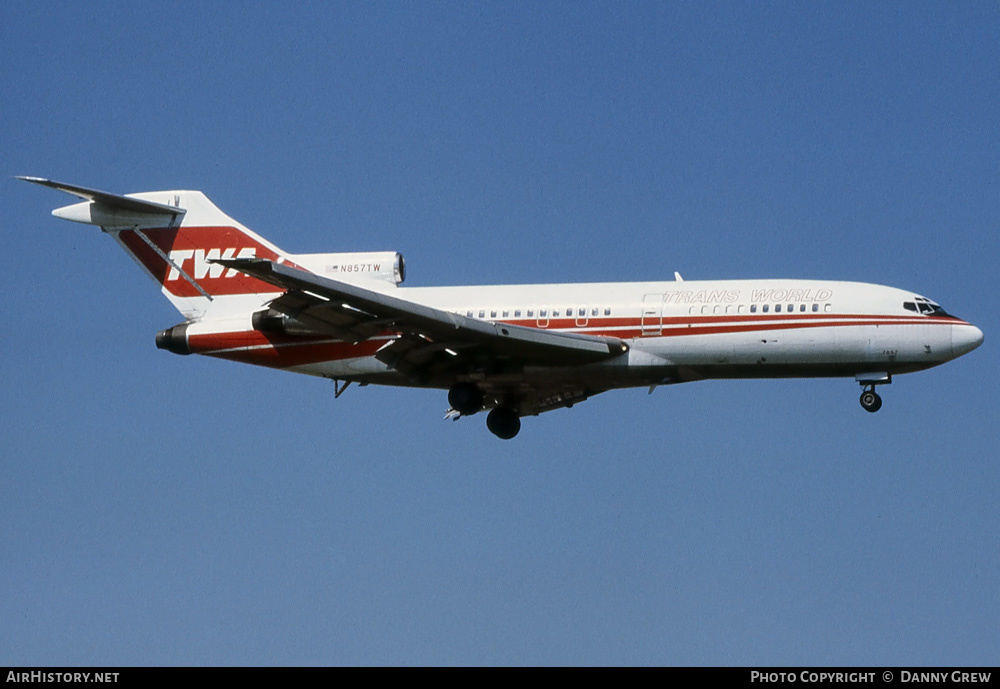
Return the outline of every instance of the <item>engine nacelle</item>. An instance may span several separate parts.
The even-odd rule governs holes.
[[[273,309],[268,308],[252,313],[251,320],[252,327],[259,332],[293,336],[298,335],[315,335],[315,330],[303,325],[299,321]]]
[[[156,334],[156,344],[157,348],[164,349],[173,353],[183,355],[187,355],[191,353],[187,337],[188,323],[183,323],[161,331]]]
[[[290,260],[318,275],[343,282],[358,283],[374,281],[385,282],[395,285],[401,284],[405,278],[405,260],[399,252],[363,252],[354,253],[297,254],[289,256]]]

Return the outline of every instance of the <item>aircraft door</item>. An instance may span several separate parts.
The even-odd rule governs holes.
[[[549,322],[548,313],[548,307],[540,307],[538,310],[538,316],[536,322],[537,327],[542,328],[547,327]]]
[[[641,336],[652,336],[661,334],[662,324],[663,294],[646,294],[643,298],[641,322]]]

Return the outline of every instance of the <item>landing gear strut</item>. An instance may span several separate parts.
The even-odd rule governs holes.
[[[867,411],[873,413],[878,411],[882,406],[882,399],[875,391],[875,385],[871,384],[860,396],[860,405]]]
[[[487,416],[487,427],[493,434],[502,439],[509,439],[513,438],[518,434],[521,424],[520,420],[516,412],[510,408],[501,406],[493,409]]]

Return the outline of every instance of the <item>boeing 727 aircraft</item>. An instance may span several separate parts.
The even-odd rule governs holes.
[[[972,351],[982,343],[984,333],[931,300],[905,290],[872,284],[807,280],[682,281],[652,282],[404,288],[404,258],[396,252],[288,254],[224,214],[199,191],[161,191],[119,195],[33,177],[18,178],[84,198],[83,202],[53,210],[56,217],[101,227],[151,276],[186,320],[156,334],[157,347],[179,354],[200,354],[333,379],[337,397],[352,383],[447,389],[452,419],[487,411],[487,426],[498,438],[511,439],[520,431],[520,418],[572,405],[606,390],[723,378],[852,377],[863,386],[862,408],[873,413],[883,405],[875,386],[890,383],[893,375],[928,369]]]

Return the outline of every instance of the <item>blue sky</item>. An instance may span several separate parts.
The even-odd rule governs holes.
[[[354,387],[336,401],[327,381],[156,350],[153,335],[181,320],[152,284],[99,230],[50,217],[69,197],[8,179],[0,183],[5,241],[0,457],[0,662],[17,665],[138,664],[995,664],[1000,643],[1000,494],[996,274],[1000,217],[1000,10],[995,3],[7,3],[0,8],[0,158],[5,175],[35,175],[120,192],[199,188],[225,211],[291,252],[400,250],[412,285],[625,280],[802,277],[878,282],[921,292],[983,328],[985,346],[947,366],[895,379],[878,415],[863,412],[853,380],[717,382],[607,393],[575,407],[528,419],[515,442],[496,441],[479,418],[444,422],[444,392]]]

